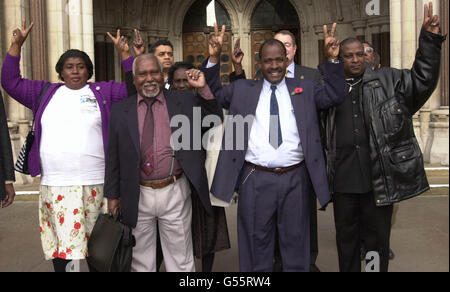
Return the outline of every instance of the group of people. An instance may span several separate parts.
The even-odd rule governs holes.
[[[317,70],[296,65],[294,59],[297,49],[295,37],[289,31],[281,31],[261,45],[259,53],[261,71],[252,79],[247,79],[242,68],[243,53],[237,40],[232,57],[235,70],[230,85],[223,85],[220,78],[220,60],[225,29],[216,27],[210,38],[208,58],[199,69],[187,63],[174,63],[173,45],[167,41],[160,41],[152,45],[148,54],[138,30],[132,46],[136,57],[131,56],[131,47],[118,29],[116,37],[108,33],[120,56],[127,82],[88,82],[94,72],[92,62],[84,52],[72,49],[62,55],[56,66],[62,84],[23,79],[20,73],[21,49],[33,26],[23,26],[13,32],[10,48],[2,65],[1,84],[7,94],[33,111],[35,118],[35,139],[29,154],[29,168],[32,176],[41,175],[39,210],[40,231],[45,258],[53,261],[55,271],[65,271],[69,261],[88,258],[87,243],[99,213],[121,214],[121,221],[133,229],[136,245],[133,249],[132,271],[141,272],[158,271],[163,260],[166,271],[195,272],[194,257],[202,258],[202,271],[212,271],[215,253],[230,248],[225,208],[213,205],[213,198],[230,203],[238,192],[238,237],[240,272],[303,271],[319,271],[315,263],[318,253],[317,226],[317,201],[321,211],[333,203],[340,271],[361,271],[361,250],[377,252],[380,259],[379,271],[388,271],[390,234],[393,204],[418,195],[429,189],[421,152],[414,135],[412,117],[430,97],[439,79],[441,46],[445,38],[440,33],[439,20],[430,4],[426,4],[418,51],[411,71],[380,67],[372,49],[354,37],[341,42],[335,38],[336,24],[330,30],[324,25],[325,61]],[[243,150],[239,146],[237,133],[225,134],[211,184],[205,166],[207,149],[196,149],[194,137],[208,135],[211,125],[196,129],[195,114],[219,117],[226,132],[235,127],[236,117],[253,117],[243,136]],[[1,131],[2,177],[5,181],[6,192],[0,191],[3,206],[9,206],[14,198],[12,161],[9,140]],[[172,122],[179,115],[189,121],[188,136],[174,136],[184,125]],[[0,111],[1,130],[6,127],[6,116]],[[233,142],[231,151],[224,146],[230,138]],[[174,142],[188,146],[175,150]]]

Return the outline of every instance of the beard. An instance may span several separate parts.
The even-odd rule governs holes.
[[[142,95],[146,98],[154,98],[158,96],[160,92],[160,88],[158,83],[156,82],[148,82],[144,84],[142,90]],[[153,87],[154,85],[155,89],[148,89],[146,88]]]

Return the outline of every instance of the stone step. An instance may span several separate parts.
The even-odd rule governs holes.
[[[432,185],[443,185],[444,187],[446,184],[448,189],[449,179],[449,168],[447,167],[437,167],[429,166],[425,168],[428,180],[431,186]]]

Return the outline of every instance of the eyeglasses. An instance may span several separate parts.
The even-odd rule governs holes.
[[[374,51],[374,49],[370,47],[367,47],[363,50],[367,53],[373,53]]]

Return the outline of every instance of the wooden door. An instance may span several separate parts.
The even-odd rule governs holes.
[[[265,41],[274,37],[276,33],[271,29],[254,28],[251,33],[252,50],[251,54],[252,58],[252,76],[253,78],[260,69],[259,62],[260,58],[259,57],[259,51],[261,46]],[[298,28],[286,27],[280,27],[282,28],[276,31],[283,30],[288,30],[294,34],[296,38],[297,48],[297,53],[294,60],[295,63],[301,65],[300,36]]]
[[[259,51],[261,46],[265,41],[270,39],[274,37],[274,33],[270,30],[256,30],[251,32],[252,50],[251,56],[252,58],[252,76],[253,78],[260,69],[259,61],[260,61]]]
[[[115,58],[114,51],[115,49],[113,44],[105,41],[106,42],[95,42],[95,80],[98,82],[103,81],[116,80],[114,62]]]
[[[208,35],[202,32],[184,32],[183,35],[183,49],[184,55],[183,57],[185,62],[192,63],[195,67],[200,67],[204,60],[205,60],[209,57],[208,42]],[[230,75],[233,70],[232,61],[231,57],[232,47],[233,47],[231,42],[232,38],[230,32],[226,32],[222,51],[220,73],[221,71],[221,79],[223,84],[229,84],[230,79]]]

